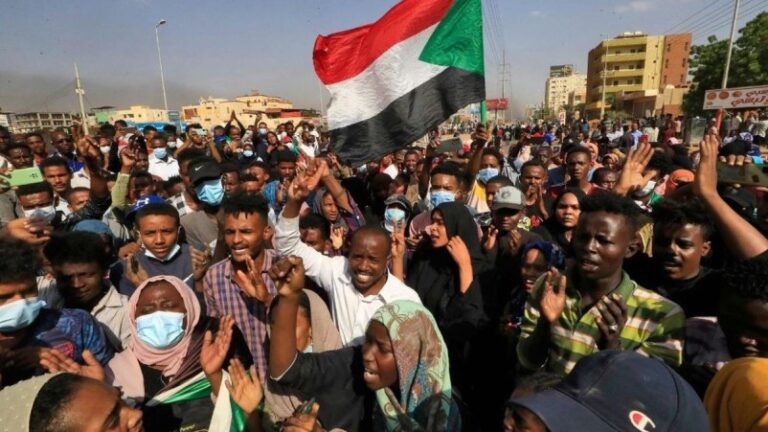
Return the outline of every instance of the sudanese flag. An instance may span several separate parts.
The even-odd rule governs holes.
[[[485,99],[482,10],[481,0],[403,0],[372,24],[316,38],[313,57],[316,72],[331,94],[327,115],[333,149],[343,161],[358,165],[410,145],[461,108]]]

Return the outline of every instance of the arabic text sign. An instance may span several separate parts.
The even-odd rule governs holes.
[[[746,87],[723,89],[708,90],[705,92],[704,107],[705,110],[719,109],[738,109],[768,106],[768,86],[756,86],[754,87]]]

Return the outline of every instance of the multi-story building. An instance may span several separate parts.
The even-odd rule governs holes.
[[[249,95],[236,97],[232,100],[211,97],[201,98],[198,105],[182,106],[181,117],[186,123],[200,123],[206,130],[218,125],[222,125],[229,120],[233,111],[240,122],[247,127],[258,121],[263,121],[272,129],[276,128],[278,124],[291,120],[297,121],[310,117],[307,112],[294,108],[290,101],[280,97],[264,95],[254,91]]]
[[[678,88],[687,86],[688,60],[692,37],[691,33],[650,36],[641,32],[626,32],[612,39],[604,40],[589,52],[587,76],[587,101],[586,110],[589,118],[597,118],[601,109],[604,94],[606,110],[625,107],[614,107],[617,98],[626,101],[635,98],[661,97],[666,88]]]
[[[572,94],[581,94],[585,92],[587,80],[587,76],[582,74],[575,73],[572,65],[561,65],[550,67],[550,77],[546,80],[545,93],[545,107],[552,112],[556,112],[562,109],[569,104],[569,96]]]
[[[165,123],[169,123],[170,121],[167,110],[151,108],[148,106],[140,105],[136,105],[124,110],[107,110],[109,124],[110,123],[114,124],[115,121],[120,120],[124,120],[129,123],[153,123],[158,122]]]
[[[11,129],[14,133],[22,134],[42,130],[52,130],[58,128],[67,128],[72,126],[74,121],[79,121],[79,115],[77,114],[62,112],[32,112],[30,113],[19,113],[15,114],[10,117]]]

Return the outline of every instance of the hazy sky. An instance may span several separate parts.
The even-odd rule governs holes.
[[[202,96],[233,97],[254,90],[290,98],[296,106],[320,108],[322,89],[312,67],[312,48],[316,36],[350,28],[375,20],[396,2],[392,0],[235,0],[219,1],[165,0],[92,0],[22,1],[2,0],[0,18],[0,108],[4,111],[77,110],[77,100],[73,90],[73,63],[77,61],[87,95],[86,108],[107,105],[122,107],[139,103],[161,108],[162,102],[154,26],[161,17],[169,21],[159,29],[170,109],[194,103]],[[485,19],[487,96],[496,97],[500,94],[499,65],[504,50],[508,64],[506,92],[516,111],[528,104],[541,102],[549,65],[572,63],[585,74],[587,52],[604,38],[626,31],[644,31],[653,34],[694,30],[694,42],[700,42],[707,34],[728,35],[733,0],[641,0],[621,1],[599,0],[483,0]],[[742,0],[743,21],[768,8],[768,0]]]

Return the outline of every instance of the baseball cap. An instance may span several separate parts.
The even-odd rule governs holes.
[[[651,431],[655,432],[670,431],[680,432],[693,431],[705,431],[709,429],[708,417],[701,401],[691,386],[668,366],[659,360],[648,358],[631,351],[606,350],[581,359],[564,381],[553,388],[535,394],[513,399],[511,403],[527,408],[538,416],[551,432],[570,431],[612,432],[617,431]]]
[[[138,211],[143,207],[149,204],[156,203],[165,203],[166,201],[160,197],[156,195],[146,195],[139,198],[131,208],[126,216],[128,220],[132,220],[135,216]]]
[[[410,213],[411,209],[410,203],[406,197],[402,194],[392,194],[384,201],[385,207],[389,207],[391,205],[398,205],[402,207],[407,213]]]
[[[190,163],[188,170],[188,175],[193,186],[198,186],[196,185],[205,180],[217,179],[222,176],[222,171],[218,163],[212,159],[206,159],[196,163],[194,162]]]
[[[492,210],[497,210],[503,208],[518,210],[521,210],[524,206],[524,202],[522,193],[516,186],[503,186],[495,193]]]

